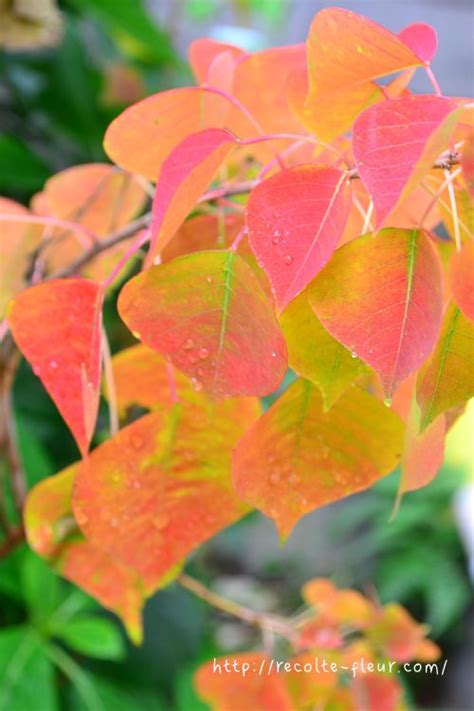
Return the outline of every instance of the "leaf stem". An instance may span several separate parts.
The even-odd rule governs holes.
[[[248,624],[259,627],[263,631],[272,632],[292,642],[295,640],[295,631],[293,626],[286,620],[282,617],[268,613],[260,612],[253,610],[221,596],[208,588],[199,581],[185,573],[181,573],[177,578],[177,582],[216,609],[239,619]]]

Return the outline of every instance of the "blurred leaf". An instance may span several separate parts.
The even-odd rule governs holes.
[[[48,176],[48,170],[42,160],[35,155],[36,154],[15,137],[5,134],[0,134],[0,191],[11,194],[16,191],[23,192],[38,190]]]
[[[95,674],[93,676],[84,672],[84,677],[86,677],[99,698],[105,711],[152,711],[168,711],[168,707],[164,703],[158,696],[156,691],[145,688],[136,688],[136,685],[130,686],[123,685],[119,680],[105,679]],[[70,695],[70,704],[67,708],[71,711],[84,711],[84,707],[82,699],[78,697],[77,692]]]
[[[0,711],[56,711],[58,707],[53,684],[53,670],[48,660],[44,655],[39,638],[26,627],[15,627],[0,632]]]
[[[60,598],[60,581],[56,573],[53,572],[40,557],[32,553],[26,557],[21,570],[21,586],[25,602],[35,622],[43,622],[47,621],[58,605]]]
[[[84,655],[101,659],[116,660],[122,659],[125,655],[125,647],[123,638],[116,624],[108,619],[95,616],[82,616],[68,621],[62,626],[55,629],[55,634],[63,640],[67,646]]]
[[[63,673],[67,677],[74,687],[81,700],[80,711],[109,711],[104,704],[103,704],[90,676],[84,672],[78,664],[65,652],[56,645],[51,644],[46,648],[46,652],[49,658]],[[31,709],[38,708],[31,705]],[[26,707],[25,709],[20,711],[27,711]]]
[[[194,678],[195,668],[189,668],[180,672],[177,678],[175,693],[176,711],[208,711],[210,707],[198,696],[194,686]]]
[[[107,31],[116,32],[125,39],[125,48],[121,42],[123,49],[129,49],[134,55],[143,60],[152,62],[173,61],[174,56],[172,47],[168,35],[161,30],[146,11],[141,0],[136,0],[132,2],[117,2],[117,0],[72,0],[72,4],[83,12],[88,11],[104,24]]]
[[[34,430],[24,417],[16,415],[16,429],[21,462],[27,479],[28,484],[30,487],[37,483],[42,479],[51,474],[54,470],[54,463],[52,462],[46,449]]]

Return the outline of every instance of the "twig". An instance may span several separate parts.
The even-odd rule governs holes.
[[[290,641],[294,642],[296,635],[292,625],[282,617],[275,615],[256,611],[229,600],[208,589],[205,585],[185,573],[181,573],[177,578],[177,582],[213,607],[227,614],[237,618],[248,624],[259,627],[262,631],[274,633]]]
[[[9,472],[13,499],[18,512],[21,515],[26,493],[26,488],[20,460],[16,445],[12,407],[12,387],[17,367],[21,356],[9,338],[2,343],[2,357],[0,365],[0,452],[4,453]]]

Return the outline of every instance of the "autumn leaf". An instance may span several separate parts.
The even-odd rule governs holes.
[[[81,278],[48,281],[27,289],[18,294],[10,304],[7,317],[16,344],[30,364],[54,402],[73,435],[83,456],[87,453],[95,425],[99,400],[102,308],[103,290],[97,283]]]
[[[474,199],[474,132],[471,132],[464,144],[461,157],[461,164],[464,178],[469,192],[472,198]]]
[[[147,197],[145,190],[130,174],[119,170],[114,166],[103,163],[92,163],[72,167],[59,172],[47,181],[44,188],[43,196],[51,215],[55,217],[79,223],[93,234],[99,236],[105,236],[130,222],[144,207]]]
[[[400,70],[421,65],[422,61],[400,38],[371,20],[348,10],[337,8],[328,8],[317,13],[310,27],[307,42],[307,55],[309,87],[304,116],[306,125],[322,140],[331,141],[338,135],[349,128],[361,110],[384,97],[381,91],[373,80]]]
[[[407,492],[416,490],[425,486],[433,480],[442,465],[444,457],[446,426],[445,417],[441,415],[424,431],[420,433],[420,409],[416,400],[415,392],[416,384],[416,372],[400,384],[394,394],[392,408],[406,424],[402,456],[400,465],[401,473],[397,497],[394,507],[393,515],[397,513],[403,495]]]
[[[152,264],[154,259],[174,235],[211,181],[222,162],[236,146],[236,138],[227,131],[219,129],[207,129],[189,136],[173,149],[163,163],[158,177],[152,209],[151,242],[147,259],[148,265]]]
[[[29,494],[25,505],[24,522],[28,542],[33,550],[48,561],[62,575],[83,589],[95,598],[105,607],[115,612],[122,620],[131,639],[138,644],[142,639],[142,629],[141,612],[144,600],[143,588],[139,577],[132,571],[102,552],[82,536],[73,517],[71,509],[71,496],[78,465],[74,464],[57,474],[45,479],[35,486]]]
[[[429,64],[436,54],[438,47],[438,40],[436,31],[432,26],[425,23],[412,23],[398,33],[399,39],[407,46],[424,62]]]
[[[190,377],[196,389],[203,388],[216,398],[251,395],[265,395],[276,389],[283,378],[287,365],[287,350],[270,303],[253,271],[240,256],[231,251],[207,251],[184,256],[144,272],[128,282],[120,294],[118,307],[123,320],[142,342],[168,357],[176,367]]]
[[[211,410],[200,405],[176,405],[170,410],[152,412],[120,430],[118,434],[96,448],[80,466],[75,483],[73,502],[74,515],[87,539],[106,553],[136,572],[143,579],[148,595],[176,573],[187,555],[200,544],[241,517],[248,509],[234,494],[230,480],[230,461],[232,448],[246,429],[255,420],[259,409],[256,401],[229,401],[218,405]]]
[[[284,171],[259,184],[251,193],[246,210],[246,217],[251,248],[271,281],[279,308],[284,309],[324,266],[331,256],[342,234],[350,210],[350,192],[344,173],[335,168],[306,166]]]
[[[425,639],[427,628],[423,625],[418,624],[404,608],[394,602],[380,609],[376,619],[367,632],[368,638],[381,653],[385,654],[388,658],[401,663],[416,659],[417,652]]]
[[[207,83],[214,85],[209,79],[209,72],[216,59],[224,54],[230,53],[234,61],[246,56],[247,53],[238,47],[209,38],[198,38],[190,43],[188,51],[188,56],[189,62],[197,83],[202,84]]]
[[[448,147],[449,137],[457,120],[458,106],[454,100],[430,95],[409,95],[380,103],[365,110],[356,120],[353,129],[353,152],[358,171],[374,202],[378,226],[386,224],[389,216],[398,203],[404,200],[426,174],[442,151]]]
[[[421,410],[421,431],[425,430],[440,414],[457,405],[464,402],[474,395],[474,324],[453,304],[447,308],[440,336],[432,355],[419,371],[417,382],[417,400]]]
[[[324,410],[328,410],[346,389],[361,376],[369,372],[364,363],[358,358],[353,358],[350,351],[328,333],[321,324],[310,307],[306,290],[291,302],[280,317],[280,324],[287,343],[289,363],[290,367],[301,376],[313,382],[320,390],[323,398]]]
[[[150,180],[156,181],[164,162],[172,150],[191,134],[207,128],[227,128],[233,132],[235,128],[232,121],[231,104],[227,99],[205,88],[195,87],[186,87],[166,91],[153,95],[129,107],[116,118],[108,127],[104,141],[104,147],[111,160],[124,169],[141,174]],[[255,135],[256,129],[250,121],[245,135]],[[216,124],[216,117],[221,117],[221,125]],[[243,122],[239,117],[239,125]]]
[[[380,375],[387,397],[391,396],[393,389],[412,372],[416,370],[432,351],[438,337],[442,314],[441,268],[438,257],[428,237],[422,231],[387,228],[376,235],[368,234],[352,241],[337,250],[330,262],[309,287],[308,299],[318,318],[331,335],[347,347]]]
[[[270,669],[270,660],[266,655],[256,652],[252,652],[233,654],[232,660],[237,666],[237,671],[231,667],[230,671],[226,672],[224,666],[227,658],[222,658],[207,662],[198,669],[195,676],[195,683],[199,694],[206,702],[210,704],[213,711],[241,711],[246,708],[250,711],[296,711],[286,687],[283,676],[274,669]],[[215,664],[221,664],[221,674],[215,671]],[[246,668],[246,675],[242,673],[242,668]],[[265,673],[258,673],[259,669],[263,669]]]
[[[452,257],[450,261],[449,272],[449,282],[454,301],[470,320],[474,321],[474,241],[470,240],[462,248],[460,252],[456,252]]]
[[[353,387],[343,394],[328,412],[324,413],[322,399],[317,388],[308,381],[299,379],[287,390],[241,439],[234,452],[233,465],[233,482],[240,497],[274,519],[281,536],[287,536],[300,518],[310,511],[366,488],[396,467],[400,459],[403,429],[399,418],[371,395]]]

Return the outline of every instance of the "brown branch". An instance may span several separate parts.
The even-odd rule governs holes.
[[[25,534],[24,529],[22,525],[17,526],[9,529],[7,536],[0,544],[0,559],[6,557],[18,545],[25,540]]]
[[[4,454],[9,472],[12,494],[18,513],[21,514],[26,494],[26,489],[24,477],[16,444],[16,435],[14,429],[14,423],[12,407],[12,388],[15,375],[21,356],[8,335],[2,345],[2,350],[0,362],[0,452]]]
[[[200,582],[187,574],[181,573],[177,578],[177,582],[213,607],[248,624],[259,627],[262,631],[271,632],[280,636],[292,642],[295,642],[295,630],[292,624],[280,616],[253,610],[221,596],[210,590]]]

